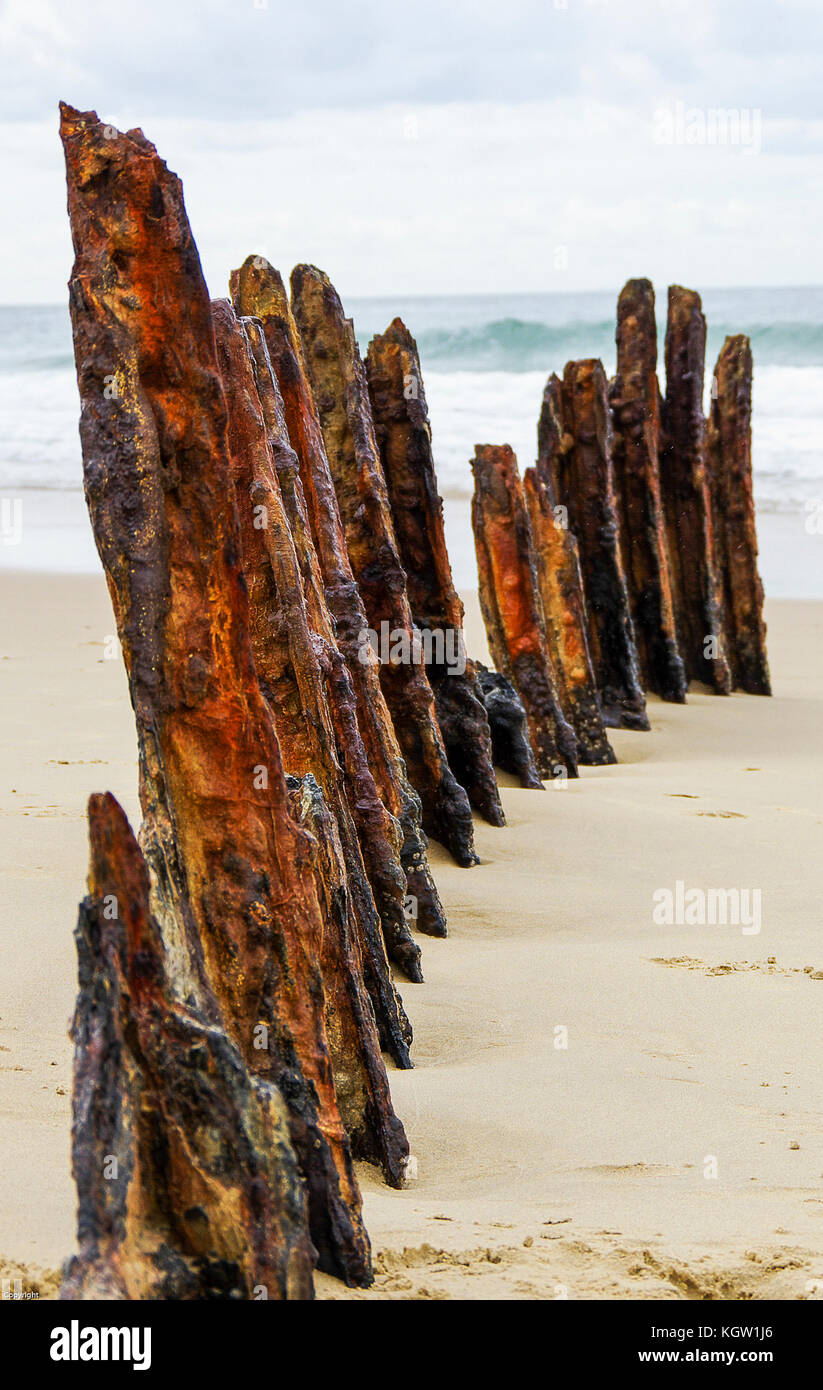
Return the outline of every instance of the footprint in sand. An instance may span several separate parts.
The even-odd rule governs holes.
[[[797,967],[785,967],[778,964],[775,957],[770,957],[763,961],[727,961],[711,965],[703,959],[686,956],[649,958],[650,962],[669,967],[702,972],[710,976],[729,975],[736,973],[756,972],[772,976],[805,976],[814,980],[823,979],[823,971],[815,970],[813,966]]]
[[[634,1163],[624,1164],[608,1164],[596,1165],[582,1168],[577,1171],[606,1175],[655,1176],[676,1171],[671,1165],[661,1164],[649,1164],[639,1161]]]

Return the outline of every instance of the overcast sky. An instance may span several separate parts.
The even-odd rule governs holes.
[[[299,259],[322,265],[345,295],[617,289],[630,274],[700,286],[821,283],[823,0],[336,0],[17,0],[0,2],[0,181],[5,205],[0,227],[0,303],[64,300],[71,259],[56,111],[60,97],[123,128],[139,125],[183,180],[188,210],[212,293],[224,293],[227,272],[251,251],[262,252],[286,272]]]

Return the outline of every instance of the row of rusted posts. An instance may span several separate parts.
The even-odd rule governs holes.
[[[620,297],[617,376],[610,389],[599,362],[572,363],[545,388],[537,463],[521,480],[510,448],[479,445],[473,464],[480,595],[495,672],[465,653],[462,609],[449,564],[421,366],[414,338],[397,318],[361,358],[352,324],[327,276],[309,264],[295,268],[289,288],[265,258],[251,255],[230,277],[229,297],[210,300],[178,181],[139,130],[125,133],[64,105],[61,122],[75,258],[70,287],[86,500],[116,619],[136,723],[142,820],[138,842],[114,797],[95,794],[89,803],[90,875],[76,930],[80,986],[74,1021],[73,1169],[78,1192],[78,1251],[65,1268],[64,1298],[311,1298],[315,1266],[362,1287],[373,1275],[354,1161],[372,1162],[395,1188],[410,1174],[409,1142],[392,1103],[387,1066],[411,1067],[412,1030],[393,976],[422,981],[419,935],[446,936],[446,919],[427,859],[427,835],[438,838],[462,867],[476,865],[472,808],[495,827],[505,823],[494,765],[516,774],[524,788],[614,759],[606,727],[648,728],[643,686],[681,701],[689,678],[722,669],[716,688],[768,688],[751,494],[750,357],[745,339],[729,339],[720,360],[709,427],[699,411],[700,308],[676,298],[670,321],[672,373],[664,404],[657,388],[653,295],[647,282],[633,282]],[[699,646],[702,634],[718,638],[713,656]]]
[[[81,981],[74,1022],[73,1168],[79,1196],[78,1251],[67,1267],[62,1293],[69,1298],[311,1297],[314,1266],[359,1286],[373,1278],[354,1160],[372,1162],[396,1188],[409,1177],[409,1143],[392,1104],[386,1064],[410,1068],[412,1031],[392,972],[422,982],[419,933],[443,938],[447,922],[427,858],[427,835],[439,838],[461,866],[476,865],[472,806],[495,827],[504,824],[494,759],[539,788],[524,707],[508,680],[473,663],[464,650],[463,613],[448,559],[420,364],[414,341],[399,319],[373,341],[364,362],[336,290],[319,269],[298,265],[287,288],[268,260],[252,255],[230,276],[229,297],[210,301],[178,181],[139,130],[123,133],[64,105],[61,124],[75,260],[70,287],[86,498],[115,613],[137,727],[142,822],[139,845],[115,799],[96,794],[89,804],[91,870],[76,935]]]
[[[653,285],[646,279],[629,280],[617,300],[617,372],[610,383],[599,360],[568,362],[561,378],[552,373],[545,388],[538,426],[537,463],[521,476],[509,446],[477,445],[475,454],[473,520],[483,614],[492,658],[521,696],[542,775],[575,774],[576,765],[613,762],[606,727],[649,730],[646,691],[681,704],[693,679],[720,693],[770,694],[752,486],[751,439],[752,357],[747,337],[727,337],[712,378],[710,417],[703,407],[706,325],[698,294],[678,287],[670,288],[665,352],[666,394],[662,397],[657,374],[657,333]]]

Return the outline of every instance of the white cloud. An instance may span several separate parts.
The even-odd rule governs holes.
[[[629,274],[706,284],[817,282],[821,123],[806,118],[819,100],[815,55],[823,35],[823,13],[803,0],[723,0],[569,0],[565,11],[544,0],[461,0],[450,6],[419,0],[413,9],[389,7],[382,0],[296,5],[273,0],[261,11],[250,0],[76,1],[70,11],[47,0],[11,0],[2,9],[2,184],[14,212],[0,229],[0,301],[45,301],[63,298],[71,260],[56,109],[58,95],[125,127],[140,124],[184,182],[190,217],[213,292],[223,293],[227,270],[254,247],[286,269],[299,259],[321,263],[345,294],[616,288]],[[755,107],[763,113],[763,151],[654,145],[655,108],[680,101],[687,105]],[[556,246],[567,247],[568,269],[554,270]]]

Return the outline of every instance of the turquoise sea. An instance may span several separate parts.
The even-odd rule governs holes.
[[[471,487],[470,459],[476,442],[510,442],[524,467],[533,461],[537,420],[545,377],[573,358],[600,356],[608,373],[614,371],[615,292],[349,300],[345,308],[353,318],[362,348],[398,314],[416,337],[420,351],[440,485],[445,502],[451,552],[458,584],[473,588],[475,573],[468,510]],[[815,531],[816,505],[823,502],[823,288],[805,288],[704,290],[703,303],[708,322],[707,379],[726,334],[744,332],[751,337],[755,364],[753,454],[762,566],[768,594],[823,598],[823,536]],[[77,397],[68,313],[65,306],[0,307],[0,497],[3,501],[0,565],[65,570],[91,570],[98,566],[82,501]],[[658,286],[661,378],[666,289]],[[12,534],[14,518],[23,515],[19,541]]]

